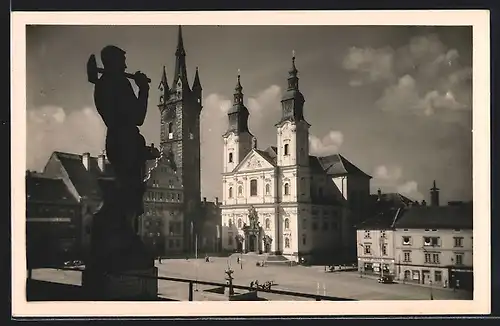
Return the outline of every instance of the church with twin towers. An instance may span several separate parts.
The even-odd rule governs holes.
[[[276,131],[276,145],[259,148],[256,136],[249,129],[249,112],[246,107],[241,79],[239,73],[233,97],[233,103],[227,114],[227,130],[222,136],[223,151],[221,213],[217,235],[223,250],[232,251],[277,254],[294,261],[304,258],[308,259],[317,256],[340,254],[356,257],[356,232],[354,226],[365,214],[370,198],[370,177],[340,154],[334,154],[321,157],[309,155],[309,132],[311,125],[307,122],[305,113],[315,114],[305,107],[306,100],[299,87],[298,69],[293,54],[284,92],[281,101],[282,113],[280,119],[273,124]],[[166,224],[177,223],[183,230],[184,246],[188,251],[193,245],[192,232],[200,232],[200,225],[204,217],[201,212],[200,161],[200,115],[202,108],[202,88],[197,68],[192,86],[188,82],[181,26],[179,29],[174,78],[170,85],[167,81],[167,75],[164,68],[160,85],[161,145],[162,158],[150,172],[155,184],[167,185],[168,192],[165,197],[177,199],[167,208]]]

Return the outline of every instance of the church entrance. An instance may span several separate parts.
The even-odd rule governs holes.
[[[249,246],[248,251],[253,252],[257,251],[257,239],[256,235],[252,234],[248,236],[249,242]]]

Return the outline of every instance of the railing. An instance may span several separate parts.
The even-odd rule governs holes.
[[[253,287],[240,285],[231,285],[235,289],[263,292],[273,294],[303,298],[314,299],[317,301],[358,301],[354,299],[335,297],[323,295],[289,291],[283,290],[257,288]],[[170,277],[141,275],[129,273],[113,273],[113,275],[135,277],[145,279],[152,279],[184,283],[188,283],[188,301],[193,301],[194,297],[194,284],[205,285],[220,287],[228,287],[227,283],[222,283],[207,281]],[[78,271],[82,272],[86,269],[82,268],[54,267],[51,267],[55,269],[70,271]],[[28,277],[30,278],[32,274],[28,270]]]

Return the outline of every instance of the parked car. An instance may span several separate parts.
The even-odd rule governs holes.
[[[378,280],[379,283],[387,284],[391,284],[394,283],[394,279],[392,275],[385,275],[381,277]]]

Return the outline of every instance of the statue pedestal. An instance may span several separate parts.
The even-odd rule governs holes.
[[[124,227],[118,227],[102,213],[95,214],[93,223],[90,256],[82,276],[82,286],[88,300],[96,301],[123,300],[132,301],[141,300],[157,300],[158,280],[153,277],[158,277],[158,270],[154,265],[154,256],[147,249],[139,236],[135,234],[132,228]],[[140,276],[149,276],[146,279]]]

